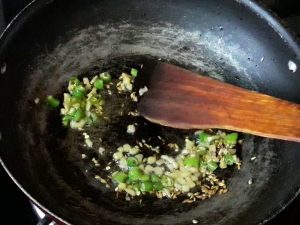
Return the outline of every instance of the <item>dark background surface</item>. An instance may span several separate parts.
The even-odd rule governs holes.
[[[30,225],[37,224],[37,218],[31,207],[29,201],[10,179],[3,169],[0,167],[0,225],[16,225],[23,224]],[[300,11],[299,0],[263,0],[262,2],[271,10],[277,14],[290,29],[300,37]],[[265,225],[300,225],[300,197],[299,197],[289,205],[286,209],[271,221]],[[0,0],[0,31],[2,31],[9,22],[30,0]]]

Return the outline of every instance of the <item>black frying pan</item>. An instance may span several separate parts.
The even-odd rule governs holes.
[[[25,8],[9,26],[3,34],[0,42],[1,86],[1,105],[0,124],[1,136],[0,149],[1,163],[23,192],[48,213],[66,223],[75,224],[191,224],[194,218],[202,225],[242,225],[262,224],[276,215],[297,195],[300,187],[300,157],[299,144],[255,137],[246,135],[241,154],[243,165],[240,171],[233,170],[228,176],[229,193],[204,201],[189,205],[183,205],[177,201],[148,199],[142,205],[117,199],[114,194],[104,190],[94,178],[95,172],[90,163],[86,163],[81,160],[80,138],[73,132],[62,128],[58,113],[49,112],[48,108],[42,104],[36,106],[33,101],[37,97],[43,98],[50,93],[60,96],[70,76],[84,74],[93,75],[102,70],[121,71],[125,65],[142,62],[148,58],[158,58],[236,85],[295,102],[300,104],[300,71],[289,71],[288,62],[300,63],[300,49],[294,38],[272,16],[253,1],[213,0],[155,0],[151,1],[133,0],[118,1],[114,0],[36,0]],[[96,156],[92,150],[88,157]],[[253,179],[253,185],[248,184],[249,179]],[[250,161],[254,155],[258,159]]]

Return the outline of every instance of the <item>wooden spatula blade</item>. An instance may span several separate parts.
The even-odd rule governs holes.
[[[300,106],[296,104],[266,95],[251,91],[202,76],[167,63],[158,63],[152,73],[151,77],[148,81],[148,87],[149,91],[144,95],[138,104],[138,109],[142,115],[150,121],[166,126],[184,129],[198,129],[215,128],[233,130],[266,137],[300,142],[300,123],[298,122],[300,117]]]

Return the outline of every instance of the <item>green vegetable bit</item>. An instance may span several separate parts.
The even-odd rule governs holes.
[[[207,163],[204,161],[200,161],[200,165],[199,165],[202,170],[206,170],[207,168]]]
[[[104,84],[103,80],[99,79],[96,79],[94,83],[94,87],[99,90],[103,90],[104,88]]]
[[[227,134],[224,139],[224,142],[227,144],[231,145],[235,145],[237,142],[238,137],[238,133],[230,133],[232,134]]]
[[[104,83],[109,83],[111,80],[111,76],[108,72],[104,72],[99,75],[100,79],[104,81]]]
[[[78,86],[77,85],[71,93],[74,97],[79,98],[81,98],[85,96],[85,88],[81,85]]]
[[[162,183],[160,182],[154,182],[153,185],[153,190],[155,191],[159,191],[163,189],[164,187]]]
[[[131,69],[131,74],[133,77],[137,77],[138,73],[138,70],[134,68]]]
[[[224,160],[227,165],[232,165],[237,162],[237,156],[235,155],[227,154],[224,156]]]
[[[174,182],[173,179],[167,176],[162,176],[161,182],[163,186],[167,187],[171,187],[172,186]]]
[[[159,176],[155,174],[151,174],[150,177],[151,181],[154,182],[160,182],[161,180]]]
[[[211,172],[215,171],[218,167],[218,164],[215,162],[211,161],[207,163],[207,170]]]
[[[79,98],[72,96],[71,95],[70,102],[70,103],[74,105],[74,104],[79,103],[81,102]],[[73,93],[73,92],[72,91],[72,93]]]
[[[192,157],[186,157],[183,161],[183,162],[185,166],[198,168],[199,166],[200,160],[198,156],[194,156]]]
[[[81,83],[77,77],[71,77],[69,81],[70,84],[76,86],[81,84]]]
[[[138,182],[133,182],[135,183],[131,183],[132,186],[134,190],[139,191],[140,191],[140,183]]]
[[[73,117],[73,119],[72,120],[76,122],[80,121],[85,115],[83,111],[81,109],[77,109],[74,114]]]
[[[153,189],[153,183],[150,181],[144,181],[146,182],[141,182],[140,185],[140,190],[143,192],[151,192]]]
[[[127,166],[132,167],[137,167],[139,164],[138,160],[134,157],[128,157],[127,160]]]
[[[139,179],[141,181],[149,181],[150,180],[150,176],[146,174],[142,175]]]
[[[205,144],[209,143],[209,141],[210,143],[209,138],[212,136],[204,132],[203,132],[199,134],[198,139],[200,143]]]
[[[47,98],[47,103],[50,107],[55,108],[56,108],[60,105],[60,101],[52,96],[50,94]]]
[[[130,169],[128,175],[129,180],[133,181],[137,181],[141,179],[144,174],[143,173],[141,169],[137,167],[133,167],[131,168]]]
[[[64,117],[63,115],[62,122],[64,126],[68,126],[69,122],[74,118],[70,115],[65,115]]]
[[[124,172],[118,172],[112,176],[113,180],[114,180],[119,183],[125,183],[128,177],[128,175]]]

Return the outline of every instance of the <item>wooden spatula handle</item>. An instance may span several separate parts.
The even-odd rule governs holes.
[[[138,109],[144,117],[153,122],[166,126],[185,129],[216,128],[233,130],[271,138],[275,138],[300,142],[300,106],[296,104],[273,97],[248,90],[228,84],[206,77],[194,73],[172,65],[164,63],[159,63],[156,67],[149,82],[149,90],[138,104]]]

